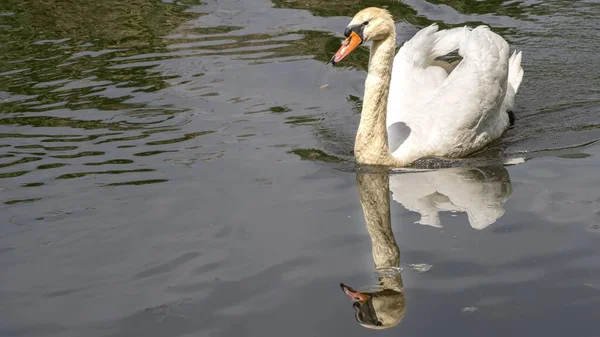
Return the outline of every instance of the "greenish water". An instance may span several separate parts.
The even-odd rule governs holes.
[[[377,334],[412,336],[520,336],[596,336],[599,303],[600,166],[600,92],[597,27],[600,23],[600,7],[596,1],[424,1],[348,0],[106,1],[3,1],[0,5],[0,192],[0,336],[314,336],[329,335],[364,336],[376,333],[359,325],[373,317],[395,324]],[[486,24],[504,36],[515,49],[523,50],[525,77],[517,98],[515,126],[474,158],[453,163],[454,168],[403,174],[362,171],[353,163],[352,148],[361,105],[368,51],[360,49],[335,69],[326,63],[339,46],[344,28],[354,13],[367,6],[387,7],[397,20],[398,41],[409,39],[417,30],[436,21],[443,27]],[[375,299],[357,310],[339,286],[340,282],[369,293]],[[524,157],[525,163],[503,167],[501,161]]]

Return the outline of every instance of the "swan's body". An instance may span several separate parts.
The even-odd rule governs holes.
[[[460,28],[438,31],[435,24],[420,31],[400,49],[394,60],[387,109],[386,125],[391,146],[397,145],[393,142],[404,135],[393,128],[394,123],[405,123],[410,129],[410,134],[403,143],[396,148],[389,147],[393,156],[408,163],[425,156],[463,157],[481,148],[491,141],[500,137],[509,125],[508,111],[513,108],[515,94],[521,81],[523,72],[520,65],[521,53],[509,57],[507,41],[484,26],[480,26],[474,29]],[[456,49],[463,58],[455,67],[443,61],[434,60]]]
[[[348,43],[353,38],[360,39],[360,43],[372,41],[368,75],[366,80],[362,114],[355,145],[355,155],[359,163],[394,166],[406,166],[420,158],[431,156],[450,157],[464,157],[483,147],[491,141],[500,137],[509,126],[509,111],[513,108],[515,95],[522,80],[521,53],[514,53],[510,58],[508,43],[500,36],[483,26],[472,29],[467,27],[441,30],[435,24],[423,29],[403,45],[395,56],[395,26],[390,14],[385,9],[367,8],[358,13],[347,28]],[[359,44],[355,42],[350,47],[342,46],[332,61],[338,62]],[[437,58],[457,50],[462,60],[452,63],[448,63]]]

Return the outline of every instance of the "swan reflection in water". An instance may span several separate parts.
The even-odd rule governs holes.
[[[478,229],[484,229],[498,220],[504,213],[504,203],[511,197],[512,189],[508,172],[503,166],[499,166],[471,167],[458,167],[441,170],[404,174],[398,174],[390,176],[390,187],[393,199],[407,209],[421,214],[421,218],[418,223],[435,227],[442,227],[439,217],[439,211],[466,212],[471,228]]]
[[[504,214],[503,204],[510,198],[512,191],[508,171],[499,165],[475,168],[471,167],[453,168],[433,171],[417,172],[390,175],[387,171],[357,173],[357,183],[360,202],[363,210],[365,222],[372,243],[372,254],[378,279],[378,284],[356,289],[343,283],[340,285],[345,294],[351,298],[357,322],[368,329],[387,329],[400,323],[405,313],[405,297],[400,269],[400,252],[391,227],[390,204],[390,190],[394,200],[402,205],[407,209],[421,214],[420,224],[441,227],[439,211],[465,212],[472,228],[483,229],[492,224]]]

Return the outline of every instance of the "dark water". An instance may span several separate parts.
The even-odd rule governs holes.
[[[375,333],[388,336],[597,336],[600,316],[600,155],[600,83],[598,73],[600,6],[596,1],[407,0],[403,3],[383,0],[347,1],[282,0],[194,1],[59,1],[5,0],[0,3],[0,278],[0,336],[366,336]],[[371,5],[386,6],[395,15],[401,42],[434,20],[444,27],[485,23],[505,36],[513,48],[523,50],[525,78],[517,98],[516,125],[467,166],[437,171],[395,174],[357,170],[350,155],[361,102],[367,55],[366,48],[335,69],[325,63],[339,46],[341,33],[355,11]],[[339,288],[340,281],[371,294],[371,300],[359,309],[359,318],[368,323],[373,317],[395,326],[376,333],[357,324],[351,300]],[[501,162],[518,157],[526,162],[504,168]]]

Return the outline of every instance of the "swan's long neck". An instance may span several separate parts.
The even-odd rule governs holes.
[[[380,280],[381,284],[385,288],[398,290],[402,289],[402,279],[399,273],[390,273],[389,270],[399,268],[400,264],[400,251],[395,239],[391,226],[390,209],[389,178],[389,174],[386,172],[382,173],[357,173],[357,182],[360,201],[362,206],[367,229],[372,242],[372,254],[375,264],[376,270],[382,273]]]
[[[359,127],[357,132],[354,151],[357,161],[362,164],[379,165],[384,165],[388,166],[398,164],[397,160],[393,158],[389,150],[386,123],[387,104],[395,49],[395,29],[392,30],[388,37],[383,40],[374,41],[372,46],[367,78],[365,82],[365,89],[363,105]]]
[[[372,252],[374,261],[377,269],[398,268],[400,263],[400,253],[391,227],[390,210],[389,183],[389,176],[386,171],[385,173],[357,173],[357,182],[360,201],[363,209],[366,225],[372,244]]]

